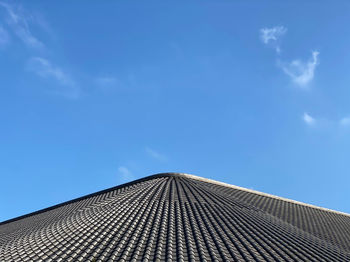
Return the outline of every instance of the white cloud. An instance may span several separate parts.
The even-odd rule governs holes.
[[[28,17],[20,7],[16,6],[16,7],[6,3],[2,2],[0,2],[0,6],[1,6],[6,10],[7,16],[6,21],[9,26],[17,36],[24,43],[29,47],[40,48],[44,47],[44,44],[33,35],[29,27],[29,21]]]
[[[162,161],[166,161],[166,157],[163,155],[148,147],[146,147],[146,151],[148,155],[157,160]]]
[[[350,126],[350,117],[346,117],[342,118],[339,122],[342,126]]]
[[[9,35],[5,29],[1,26],[0,27],[0,47],[3,46],[7,45],[9,43],[10,39]]]
[[[123,181],[130,181],[135,179],[134,176],[131,171],[127,168],[123,166],[120,166],[118,169],[118,173],[119,173]]]
[[[305,112],[303,115],[303,119],[305,123],[309,125],[313,125],[315,122],[316,121],[315,118],[311,117],[308,113]]]
[[[264,28],[260,29],[260,37],[263,43],[267,45],[271,45],[275,49],[277,53],[280,53],[280,40],[283,35],[287,32],[287,28],[286,28],[282,26],[274,26],[276,27],[268,28]]]
[[[319,63],[318,58],[319,52],[317,51],[313,51],[312,53],[312,57],[309,61],[305,62],[298,60],[293,60],[292,62],[285,64],[281,64],[281,66],[284,72],[291,78],[293,82],[302,87],[305,87],[309,82],[313,80],[315,71],[316,68]]]

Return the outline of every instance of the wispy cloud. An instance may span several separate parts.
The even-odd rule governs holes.
[[[311,125],[315,124],[316,121],[315,118],[314,118],[307,113],[305,112],[303,115],[303,120],[307,125]]]
[[[99,77],[95,79],[96,84],[103,87],[109,87],[114,86],[118,84],[118,80],[114,77],[106,76],[102,77]]]
[[[0,22],[2,19],[4,23],[0,25],[0,46],[16,40],[22,43],[29,48],[29,58],[26,59],[26,69],[45,79],[51,80],[49,92],[55,94],[62,95],[68,98],[77,98],[80,94],[80,89],[77,84],[69,74],[59,66],[53,60],[42,57],[44,52],[43,47],[46,51],[48,49],[43,42],[38,39],[33,33],[31,29],[39,28],[43,29],[46,33],[52,33],[50,28],[40,13],[34,12],[36,13],[29,12],[20,5],[16,4],[13,2],[0,0]]]
[[[275,49],[277,53],[280,53],[281,49],[280,48],[280,40],[283,35],[287,32],[287,28],[286,28],[283,26],[274,26],[276,27],[268,28],[264,28],[260,29],[260,37],[263,43],[267,45],[269,45]]]
[[[34,57],[32,58],[31,58],[28,65],[29,65],[29,70],[33,71],[35,73],[39,76],[46,79],[52,79],[56,81],[57,83],[61,85],[69,88],[68,93],[66,89],[62,94],[63,94],[75,97],[77,96],[79,92],[78,88],[76,84],[68,74],[64,72],[61,68],[58,67],[53,65],[50,61],[44,58],[40,57]]]
[[[146,147],[146,153],[153,158],[160,161],[165,161],[168,159],[162,154],[161,154],[158,152],[148,147]]]
[[[7,45],[10,41],[10,38],[8,33],[0,24],[0,47],[3,46]]]
[[[33,35],[29,27],[29,20],[30,20],[21,7],[8,4],[9,3],[0,2],[0,7],[3,7],[6,11],[7,16],[5,20],[8,25],[22,42],[28,46],[31,47],[36,48],[40,48],[44,47],[44,44],[38,39]]]
[[[339,122],[341,126],[350,126],[350,117],[346,117],[342,118]]]
[[[129,169],[124,166],[120,166],[118,169],[118,172],[121,177],[123,181],[130,181],[135,179],[134,175],[132,173]]]
[[[54,66],[46,59],[39,57],[35,57],[30,60],[30,69],[32,69],[35,73],[44,78],[52,78],[64,85],[72,86],[75,85],[71,78],[58,67]]]
[[[302,87],[306,86],[313,80],[314,76],[315,70],[319,63],[318,57],[320,52],[316,51],[312,51],[312,56],[310,60],[306,62],[300,61],[302,60],[293,60],[292,62],[288,63],[282,63],[280,64],[283,70],[291,79],[294,83]]]

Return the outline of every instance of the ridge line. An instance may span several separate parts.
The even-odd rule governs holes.
[[[314,205],[291,199],[274,195],[272,194],[266,193],[251,189],[249,189],[242,187],[222,182],[211,179],[201,177],[191,174],[181,173],[177,173],[174,175],[178,175],[205,182],[219,185],[244,191],[252,193],[259,195],[276,199],[292,203],[318,209],[329,212],[343,215],[348,216],[350,216],[350,214],[343,212],[327,208]]]

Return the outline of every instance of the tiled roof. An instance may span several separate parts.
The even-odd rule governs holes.
[[[0,223],[0,261],[164,261],[334,261],[350,261],[350,216],[345,214],[229,185],[184,174],[166,173],[151,176],[126,184],[99,192],[11,220]]]

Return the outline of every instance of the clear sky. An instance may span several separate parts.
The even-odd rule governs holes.
[[[0,221],[14,217],[155,173],[171,171],[189,173],[345,212],[350,213],[350,16],[350,3],[346,1],[234,1],[0,1]]]

